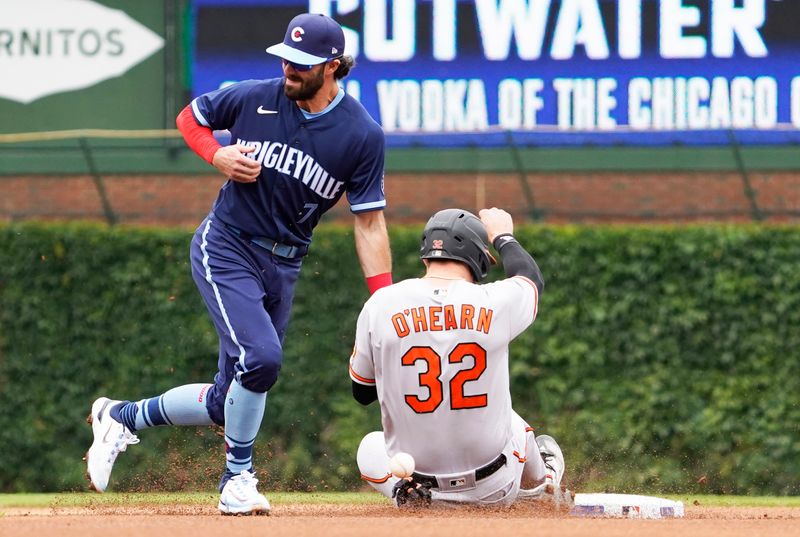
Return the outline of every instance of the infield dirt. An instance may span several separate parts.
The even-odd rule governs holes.
[[[579,518],[537,511],[525,505],[501,510],[437,510],[421,512],[401,512],[389,506],[371,505],[332,505],[273,504],[271,516],[247,517],[227,517],[219,515],[213,506],[102,506],[86,508],[64,508],[57,506],[36,509],[7,508],[0,517],[0,536],[83,537],[101,536],[106,537],[198,537],[202,535],[224,535],[269,537],[348,536],[412,535],[416,537],[523,536],[591,537],[650,536],[662,537],[723,536],[800,536],[800,508],[765,507],[761,508],[686,506],[686,516],[682,519],[648,520]]]

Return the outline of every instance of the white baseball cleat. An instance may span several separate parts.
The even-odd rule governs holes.
[[[115,460],[120,453],[126,450],[128,445],[140,443],[138,437],[132,433],[121,423],[113,419],[109,414],[110,408],[119,401],[110,400],[104,396],[94,401],[87,421],[92,427],[94,440],[84,459],[87,463],[87,473],[90,483],[90,487],[98,492],[104,492],[107,488],[110,476]]]
[[[540,453],[548,472],[545,477],[545,483],[559,488],[564,474],[565,464],[562,452],[556,441],[549,435],[536,436],[536,442],[539,448]]]
[[[520,497],[531,500],[548,502],[558,509],[570,509],[574,504],[574,493],[568,490],[561,482],[564,476],[565,464],[562,452],[556,441],[550,436],[546,435],[536,436],[536,441],[547,472],[542,483],[532,489],[520,491]]]
[[[270,510],[270,504],[264,495],[258,492],[256,485],[258,481],[253,474],[245,470],[228,480],[221,493],[218,508],[221,513],[227,515],[268,515]]]

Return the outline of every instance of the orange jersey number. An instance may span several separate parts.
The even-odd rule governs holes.
[[[486,350],[476,343],[461,343],[455,347],[448,357],[450,363],[461,363],[466,356],[472,356],[474,359],[474,365],[472,368],[459,371],[450,381],[451,402],[451,409],[460,409],[479,408],[487,406],[487,394],[472,395],[468,396],[464,394],[464,384],[469,381],[477,380],[482,375],[486,368]]]
[[[429,413],[434,411],[441,403],[443,399],[443,394],[442,385],[438,377],[441,372],[441,367],[440,358],[432,348],[428,347],[413,347],[402,356],[402,364],[405,366],[412,366],[419,360],[424,360],[427,364],[427,370],[419,374],[419,380],[420,386],[428,388],[430,396],[426,399],[420,399],[418,396],[409,394],[405,395],[405,400],[410,407],[417,413]]]
[[[470,381],[476,380],[482,375],[486,368],[486,350],[476,343],[459,343],[448,356],[449,363],[453,364],[460,363],[468,356],[472,356],[475,362],[472,368],[459,371],[449,382],[451,396],[450,407],[455,410],[486,407],[488,394],[464,395],[464,384]],[[401,363],[405,366],[414,366],[418,360],[426,361],[427,369],[419,374],[419,385],[428,389],[429,393],[427,399],[422,399],[416,395],[405,394],[405,402],[417,413],[430,413],[436,410],[443,400],[443,388],[441,378],[441,358],[431,347],[412,347],[402,356]]]

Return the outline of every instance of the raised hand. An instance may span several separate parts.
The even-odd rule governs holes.
[[[499,235],[507,233],[513,234],[513,223],[511,215],[504,210],[493,207],[492,209],[480,209],[479,216],[485,227],[488,235],[489,243],[493,243],[494,239]]]

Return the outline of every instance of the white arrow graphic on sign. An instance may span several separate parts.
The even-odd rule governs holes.
[[[159,50],[164,46],[164,39],[123,12],[100,5],[90,0],[1,0],[0,5],[0,97],[27,104],[48,95],[89,87],[102,81],[121,75]]]

